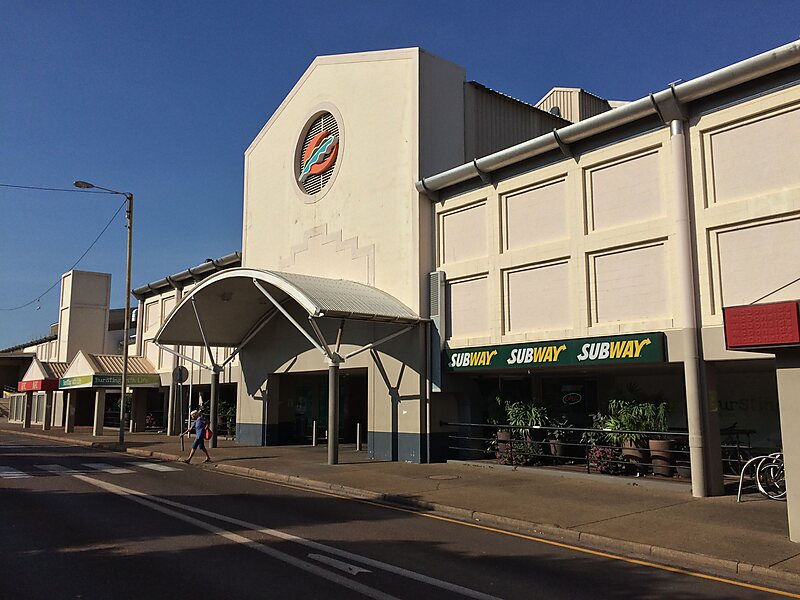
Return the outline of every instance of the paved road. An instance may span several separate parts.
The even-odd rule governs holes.
[[[229,475],[182,464],[140,460],[124,455],[0,433],[0,599],[130,598],[173,599],[180,597],[225,598],[374,598],[378,599],[523,598],[625,598],[775,598],[769,592],[620,561],[404,511]]]

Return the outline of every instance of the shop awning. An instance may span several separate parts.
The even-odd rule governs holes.
[[[119,355],[103,355],[86,353],[79,351],[76,355],[59,381],[59,389],[94,388],[119,388],[121,384],[121,375],[123,364],[123,357]],[[160,377],[152,365],[146,358],[135,356],[129,356],[126,384],[129,387],[159,387],[161,383]]]
[[[291,301],[302,307],[312,317],[318,317],[412,324],[420,322],[420,317],[394,297],[374,287],[350,281],[246,268],[225,270],[207,279],[191,291],[171,313],[156,336],[158,344],[206,345],[237,348],[259,322],[277,311],[264,290],[281,305]]]
[[[18,383],[18,391],[50,391],[57,390],[59,386],[59,380],[66,373],[69,363],[64,362],[42,361],[35,357],[25,374]]]

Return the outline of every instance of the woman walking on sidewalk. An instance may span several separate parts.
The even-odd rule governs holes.
[[[203,462],[211,462],[211,458],[205,447],[206,422],[200,411],[195,410],[190,413],[190,416],[194,422],[193,426],[196,433],[196,438],[192,445],[192,448],[188,457],[188,458],[183,461],[188,465],[198,448],[201,449],[206,456],[206,460]],[[190,433],[193,427],[191,427],[180,435],[186,435]]]

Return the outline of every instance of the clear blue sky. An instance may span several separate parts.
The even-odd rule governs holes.
[[[636,99],[675,80],[692,78],[800,37],[800,1],[545,2],[319,1],[76,1],[0,0],[0,183],[68,188],[76,178],[136,194],[133,287],[240,248],[244,150],[316,55],[413,46],[419,46],[465,67],[468,78],[533,103],[554,85],[578,86],[610,99]],[[77,259],[119,206],[116,196],[21,191],[0,188],[0,307],[16,306],[36,297]],[[57,319],[57,287],[36,305],[14,312],[0,312],[0,349],[47,333],[49,324]],[[124,304],[125,231],[121,215],[78,268],[113,273],[112,306]]]

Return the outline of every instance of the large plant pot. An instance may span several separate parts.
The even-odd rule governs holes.
[[[690,461],[686,460],[676,460],[676,468],[678,477],[685,479],[691,479],[691,466]]]
[[[672,440],[649,439],[649,448],[654,475],[660,475],[666,477],[673,477],[675,472],[674,452],[671,452],[672,446]]]
[[[623,440],[622,445],[622,457],[635,464],[639,475],[646,471],[646,463],[650,463],[650,454],[648,448],[642,444],[647,442],[636,442],[629,440]]]
[[[497,441],[496,458],[505,463],[510,462],[511,448],[511,432],[507,430],[499,430],[497,434]]]
[[[550,452],[551,456],[557,459],[565,457],[565,446],[563,442],[559,439],[549,438],[549,444]]]

